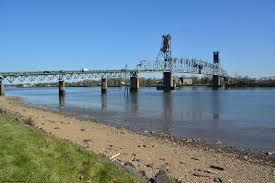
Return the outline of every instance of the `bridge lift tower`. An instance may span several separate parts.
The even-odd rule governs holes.
[[[221,84],[220,77],[215,73],[218,72],[214,70],[214,73],[212,81],[212,85],[215,87],[219,87]],[[214,68],[219,68],[220,64],[219,52],[218,51],[214,51],[216,52],[213,52],[213,63],[216,67]]]
[[[164,61],[164,65],[163,80],[163,86],[159,89],[162,89],[166,91],[170,91],[170,90],[174,89],[173,79],[172,74],[172,57],[171,44],[172,38],[170,34],[168,34],[162,36],[162,44],[159,53],[157,57],[157,60],[161,59],[161,56]]]

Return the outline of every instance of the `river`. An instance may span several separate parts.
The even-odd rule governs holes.
[[[141,88],[137,94],[126,94],[123,87],[111,88],[110,86],[106,95],[101,95],[100,87],[92,87],[88,88],[80,87],[67,87],[64,100],[60,101],[58,97],[58,89],[54,87],[48,87],[18,88],[6,87],[6,95],[23,97],[24,101],[33,105],[46,107],[50,109],[65,112],[83,117],[142,131],[146,130],[165,133],[174,136],[199,138],[208,143],[214,143],[218,140],[237,148],[251,148],[255,150],[264,150],[269,151],[275,150],[275,88],[257,88],[225,89],[215,90],[205,87],[188,87],[170,92],[164,92],[148,87]]]

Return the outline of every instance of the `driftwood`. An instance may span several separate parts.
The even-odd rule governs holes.
[[[109,158],[112,160],[116,158],[116,157],[120,155],[120,153],[118,153]]]

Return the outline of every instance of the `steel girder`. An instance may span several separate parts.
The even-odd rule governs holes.
[[[93,79],[108,78],[120,78],[129,77],[134,75],[138,75],[136,70],[93,70],[91,71],[57,71],[25,72],[10,72],[0,73],[0,77],[8,83],[12,84],[15,83],[17,84],[22,83],[32,83],[51,82],[56,82],[60,80],[65,80],[72,81]]]
[[[141,61],[137,66],[137,70],[140,72],[159,72],[170,71],[176,73],[189,73],[194,74],[213,75],[217,75],[223,77],[228,77],[228,73],[217,64],[212,64],[206,61],[200,60],[201,59],[187,58],[168,58],[166,59],[158,59],[150,61],[146,60]]]
[[[106,70],[97,70],[81,71],[77,70],[67,71],[49,71],[27,72],[6,72],[0,73],[0,79],[3,79],[9,83],[28,83],[51,82],[55,82],[61,80],[75,81],[92,79],[109,78],[114,78],[137,77],[138,73],[142,73],[159,72],[169,71],[175,73],[187,73],[196,74],[213,75],[217,75],[223,77],[228,77],[228,73],[217,64],[212,64],[208,62],[199,59],[189,58],[169,58],[167,59],[158,59],[150,61],[146,60],[141,61],[136,67],[136,69]]]

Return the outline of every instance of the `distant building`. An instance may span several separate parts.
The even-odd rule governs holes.
[[[181,82],[181,84],[186,85],[192,85],[193,84],[193,80],[190,78],[179,78],[179,79]]]

